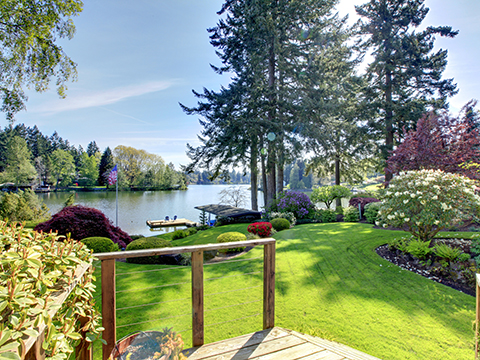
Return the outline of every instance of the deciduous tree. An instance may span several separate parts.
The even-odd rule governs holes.
[[[37,173],[32,163],[32,156],[25,140],[18,136],[13,136],[8,143],[7,147],[5,171],[2,174],[3,181],[11,181],[17,186],[24,184],[28,184],[37,177]]]
[[[83,4],[81,0],[17,0],[15,1],[1,1],[0,6],[0,71],[2,75],[0,79],[0,92],[2,100],[1,110],[6,113],[7,119],[12,121],[15,113],[25,108],[26,96],[23,86],[32,87],[39,92],[47,90],[52,77],[56,78],[57,92],[61,97],[65,97],[66,83],[76,76],[76,65],[65,53],[58,43],[59,39],[66,38],[71,39],[75,32],[75,27],[71,18],[79,14],[82,10]]]

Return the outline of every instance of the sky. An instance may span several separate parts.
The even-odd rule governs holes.
[[[27,110],[16,114],[16,122],[31,126],[37,125],[42,133],[49,136],[55,131],[72,145],[85,147],[94,140],[102,151],[108,146],[113,150],[118,145],[129,146],[162,156],[167,163],[172,162],[176,167],[187,164],[186,143],[198,146],[197,134],[201,131],[197,116],[184,114],[179,105],[196,106],[197,100],[192,93],[192,89],[201,92],[203,88],[215,90],[229,83],[229,75],[217,75],[209,66],[221,64],[209,42],[207,29],[215,26],[219,18],[216,13],[221,7],[223,0],[84,0],[84,11],[73,19],[77,29],[74,39],[60,41],[64,51],[77,63],[78,81],[68,84],[67,99],[59,99],[53,83],[48,92],[38,93],[28,91]],[[455,79],[460,92],[450,99],[450,110],[454,115],[470,99],[480,99],[480,0],[426,0],[424,4],[431,9],[421,27],[448,25],[461,32],[453,39],[437,38],[436,48],[448,49],[448,65],[442,77]],[[341,0],[337,10],[342,15],[348,14],[352,23],[357,19],[353,5],[363,4],[367,0]],[[2,128],[8,124],[4,117],[0,122]]]

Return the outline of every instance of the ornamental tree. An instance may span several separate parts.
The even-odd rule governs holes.
[[[438,115],[433,112],[425,115],[418,120],[416,130],[411,130],[405,134],[405,139],[392,153],[387,162],[386,172],[394,174],[407,170],[438,169],[452,173],[458,173],[473,179],[480,179],[480,175],[475,167],[466,167],[461,164],[480,163],[480,140],[478,126],[478,116],[475,110],[476,102],[472,100],[463,107],[458,117],[452,117],[445,113]]]
[[[391,226],[403,229],[423,241],[431,242],[434,236],[440,231],[462,221],[476,216],[480,207],[480,197],[476,195],[474,181],[466,177],[456,174],[446,173],[440,170],[420,170],[406,172],[394,177],[384,195],[376,224],[385,227]]]
[[[349,189],[343,186],[339,185],[335,185],[333,186],[324,186],[313,189],[312,193],[311,198],[315,203],[320,202],[324,202],[329,210],[331,205],[335,199],[348,198],[352,195]]]

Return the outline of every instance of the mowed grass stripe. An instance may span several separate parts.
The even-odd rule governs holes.
[[[375,253],[375,248],[405,233],[376,229],[367,224],[334,223],[302,225],[277,233],[276,274],[276,325],[343,343],[383,359],[450,359],[454,360],[472,358],[474,343],[472,325],[475,303],[474,298],[390,264]],[[263,248],[258,247],[239,258],[252,260],[233,263],[226,262],[205,267],[205,277],[219,277],[205,283],[206,295],[206,326],[205,341],[211,342],[256,331],[262,328],[261,303],[248,303],[262,298],[262,274],[228,277],[234,275],[261,271]],[[117,306],[130,306],[138,302],[168,301],[173,299],[190,298],[191,287],[182,285],[177,287],[154,289],[155,291],[119,293],[117,297]],[[168,276],[161,277],[157,274],[171,271],[121,276],[120,289],[136,288],[190,281],[190,269],[179,269]],[[230,231],[246,232],[247,224],[237,224],[204,231],[173,243],[177,245],[191,245],[215,242],[220,233]],[[154,318],[159,315],[174,316],[183,314],[184,306],[161,306],[157,310],[155,306],[143,316],[143,310],[132,311],[131,318]],[[192,318],[186,317],[145,327],[141,330],[172,326],[177,330],[190,329]],[[117,273],[154,269],[161,266],[117,263]],[[186,346],[190,346],[192,332],[187,330],[183,335]],[[192,305],[187,300],[184,307]]]

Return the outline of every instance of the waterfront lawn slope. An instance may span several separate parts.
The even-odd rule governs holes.
[[[342,343],[385,360],[396,359],[472,359],[474,352],[474,335],[472,324],[475,318],[475,298],[395,266],[375,254],[375,248],[392,238],[405,235],[401,232],[373,229],[371,225],[354,223],[332,223],[299,225],[275,234],[277,241],[276,270],[276,325]],[[117,261],[117,309],[139,304],[163,302],[159,305],[117,310],[118,325],[140,323],[134,326],[117,328],[117,339],[135,330],[157,329],[168,325],[179,331],[191,328],[190,279],[190,268],[182,268],[174,271],[138,272],[147,269],[161,269],[162,266],[128,264]],[[256,248],[239,258],[253,260],[205,266],[205,339],[206,343],[262,330],[262,288],[262,249]],[[220,232],[246,230],[247,225],[231,225],[200,232],[172,244],[179,245],[214,242]],[[191,346],[191,330],[182,333],[187,347]],[[153,286],[158,286],[163,283],[175,283],[174,287],[139,290]],[[163,317],[160,322],[151,321]],[[233,319],[241,319],[231,322],[224,322]]]

